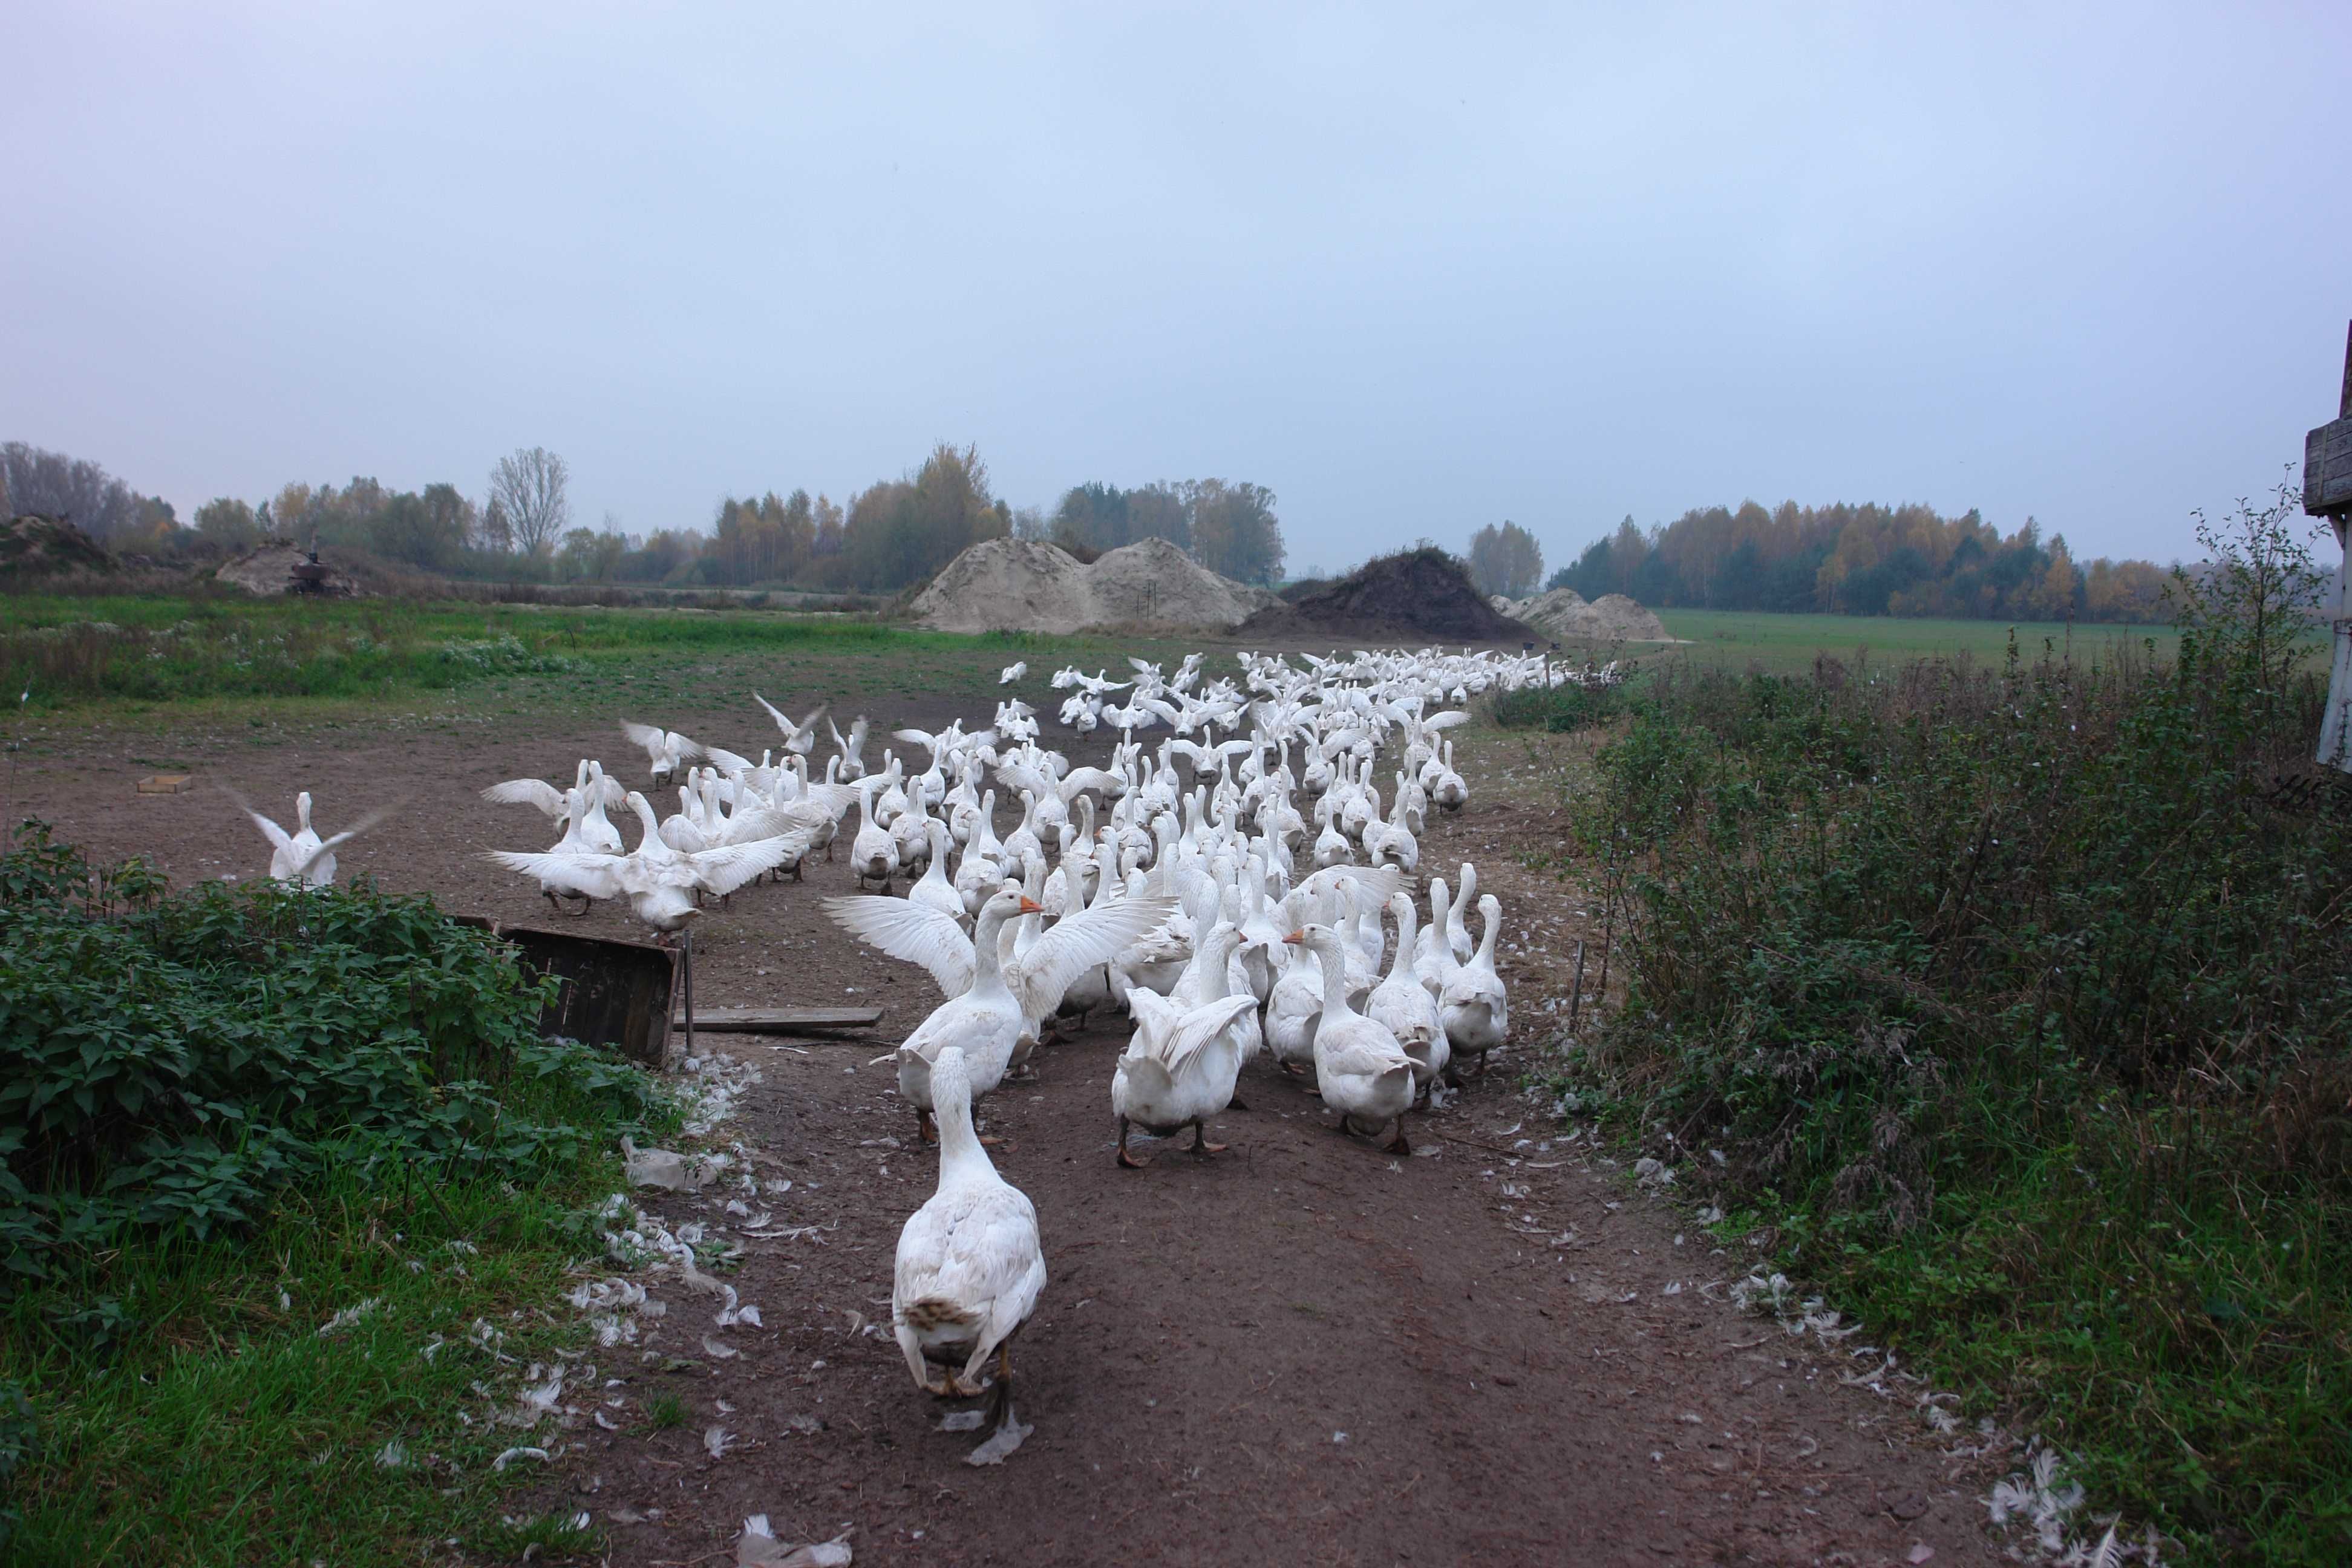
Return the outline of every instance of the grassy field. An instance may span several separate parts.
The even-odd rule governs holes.
[[[2172,626],[2049,623],[2012,624],[1996,620],[1906,618],[1667,609],[1658,613],[1670,633],[1687,646],[1643,654],[1644,663],[1679,657],[1694,664],[1745,670],[1753,666],[1773,674],[1811,668],[1817,655],[1827,653],[1851,668],[1862,663],[1894,665],[1922,658],[1967,658],[1978,663],[1998,665],[2005,657],[2012,633],[2023,658],[2071,652],[2080,660],[2153,638],[2158,657],[2168,659],[2179,640]]]
[[[339,711],[437,698],[479,713],[660,711],[716,687],[755,688],[783,707],[836,689],[987,699],[1000,667],[1018,659],[1117,668],[1129,653],[1180,658],[1184,648],[1139,640],[998,633],[967,637],[915,630],[865,618],[782,612],[495,605],[378,600],[317,602],[218,597],[0,595],[0,689],[21,695],[20,716],[61,715],[133,721],[154,714],[236,724],[261,711],[331,718]]]

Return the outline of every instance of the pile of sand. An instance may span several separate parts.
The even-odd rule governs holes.
[[[71,522],[37,514],[23,514],[9,520],[0,530],[0,567],[14,575],[30,576],[80,573],[105,574],[116,571],[118,565],[106,550]]]
[[[1500,614],[1471,581],[1462,563],[1440,550],[1424,548],[1373,560],[1341,580],[1296,585],[1282,603],[1255,615],[1241,627],[1244,636],[1343,638],[1355,641],[1399,639],[1410,642],[1518,644],[1531,639],[1533,633],[1517,619]]]
[[[1612,594],[1589,603],[1573,590],[1563,586],[1513,605],[1515,616],[1551,639],[1594,641],[1674,641],[1656,616],[1626,595]]]
[[[908,612],[918,623],[934,629],[961,632],[1006,630],[1069,633],[1091,627],[1147,626],[1206,630],[1227,630],[1274,601],[1272,594],[1223,578],[1198,564],[1180,548],[1164,540],[1150,539],[1109,552],[1086,565],[1049,542],[1004,538],[977,543],[959,555],[913,600]]]
[[[216,580],[238,586],[258,595],[277,595],[293,592],[295,580],[291,569],[298,563],[308,563],[308,552],[288,539],[270,539],[258,547],[218,567]],[[322,557],[322,563],[330,568],[322,591],[335,595],[352,595],[363,592],[345,572]]]

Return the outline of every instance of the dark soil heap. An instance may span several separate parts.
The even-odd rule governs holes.
[[[104,548],[69,521],[33,513],[12,518],[0,531],[0,570],[28,576],[74,573],[112,573],[118,564]]]
[[[1441,550],[1426,547],[1374,559],[1339,581],[1299,584],[1281,604],[1258,612],[1238,628],[1236,635],[1328,636],[1347,639],[1515,645],[1535,639],[1538,635],[1521,623],[1499,614],[1471,580],[1463,563]]]

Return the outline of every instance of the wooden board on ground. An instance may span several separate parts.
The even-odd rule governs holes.
[[[195,786],[192,774],[153,774],[142,779],[137,784],[137,793],[141,795],[175,795],[188,792]]]
[[[870,1028],[880,1021],[881,1009],[828,1008],[714,1008],[696,1010],[692,1023],[697,1030],[709,1032],[820,1036]],[[672,1016],[671,1028],[683,1031],[688,1021],[682,1012]]]

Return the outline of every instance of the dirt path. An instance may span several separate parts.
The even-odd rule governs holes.
[[[1955,1481],[1908,1406],[1839,1384],[1848,1361],[1723,1302],[1720,1285],[1747,1272],[1668,1204],[1638,1194],[1517,1090],[1532,1044],[1551,1034],[1580,919],[1574,890],[1512,858],[1559,836],[1539,795],[1473,776],[1473,808],[1432,832],[1428,869],[1475,860],[1512,921],[1502,956],[1519,1038],[1486,1080],[1414,1128],[1417,1157],[1401,1160],[1338,1136],[1315,1100],[1261,1065],[1212,1133],[1234,1152],[1202,1163],[1163,1143],[1147,1172],[1114,1168],[1108,1079],[1125,1031],[1117,1022],[1043,1053],[1039,1075],[982,1102],[1001,1170],[1037,1204],[1053,1279],[1015,1356],[1018,1409],[1036,1431],[1001,1468],[966,1467],[976,1436],[936,1431],[940,1409],[913,1390],[885,1325],[896,1233],[934,1179],[876,1045],[778,1047],[739,1037],[727,1044],[764,1074],[728,1131],[769,1156],[776,1226],[818,1227],[797,1237],[750,1241],[735,1285],[766,1326],[726,1333],[740,1357],[716,1362],[701,1350],[709,1309],[677,1299],[645,1345],[654,1363],[613,1366],[622,1433],[583,1426],[539,1500],[608,1521],[616,1564],[724,1562],[745,1514],[767,1512],[785,1541],[850,1535],[860,1563],[1574,1563],[1991,1562],[1974,1479]],[[257,869],[261,842],[216,794],[135,799],[142,758],[167,752],[273,806],[307,785],[329,826],[369,802],[404,795],[410,809],[343,858],[396,888],[431,888],[453,909],[536,921],[547,906],[475,853],[545,838],[527,809],[486,806],[471,792],[502,776],[567,774],[576,755],[622,756],[601,727],[458,721],[236,737],[95,732],[56,738],[26,759],[16,799],[101,857],[147,852],[178,880]],[[936,998],[926,979],[848,942],[816,917],[814,900],[848,887],[845,869],[817,864],[804,885],[751,890],[704,923],[698,996],[706,1005],[869,999],[888,1009],[882,1036],[896,1039]],[[730,1223],[714,1201],[664,1194],[646,1206],[675,1222]],[[731,710],[709,738],[756,752],[761,737]],[[683,1402],[684,1424],[655,1431],[643,1412],[662,1393]],[[894,722],[944,721],[919,699],[892,710]],[[636,933],[603,908],[577,929]],[[737,1438],[716,1460],[702,1444],[714,1423]]]

